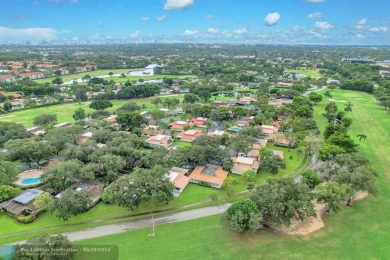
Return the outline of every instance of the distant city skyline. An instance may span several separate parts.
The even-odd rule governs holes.
[[[93,0],[0,0],[0,43],[38,43],[44,41],[56,43],[102,43],[106,42],[211,43],[295,44],[349,44],[386,45],[390,44],[390,2],[385,0],[231,0]]]

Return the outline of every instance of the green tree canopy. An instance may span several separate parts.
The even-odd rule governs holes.
[[[260,215],[265,223],[272,223],[279,225],[290,226],[291,220],[293,218],[303,221],[306,217],[315,216],[314,206],[312,202],[314,196],[306,185],[300,183],[296,183],[290,178],[283,178],[281,179],[268,179],[266,184],[258,186],[252,194],[250,198],[256,205],[260,212]]]
[[[222,216],[221,221],[222,225],[228,229],[234,232],[240,232],[240,233],[251,230],[253,231],[257,230],[261,228],[261,219],[259,215],[259,211],[254,202],[250,200],[241,200],[232,204]]]

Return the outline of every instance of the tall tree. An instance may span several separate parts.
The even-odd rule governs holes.
[[[65,221],[71,217],[85,212],[92,206],[92,202],[91,197],[88,191],[84,190],[77,191],[73,189],[67,189],[61,193],[61,198],[55,201],[52,210],[56,212],[56,216],[61,219]]]
[[[127,208],[129,210],[135,210],[142,204],[149,202],[154,202],[155,204],[168,203],[173,199],[173,192],[172,194],[173,185],[167,177],[167,171],[160,166],[156,166],[147,170],[138,168],[133,171],[131,175],[126,175],[114,182],[105,189],[102,198],[106,202],[116,203],[120,206]]]
[[[346,199],[348,190],[349,189],[348,185],[344,184],[340,185],[339,183],[333,181],[329,181],[329,182],[322,183],[318,185],[315,191],[315,195],[318,203],[324,203],[327,207],[327,211],[334,210],[332,211],[337,212],[340,208],[340,204],[342,200]]]
[[[113,105],[109,100],[97,99],[98,100],[94,100],[89,104],[89,108],[91,108],[95,110],[104,110],[108,108],[113,106]]]
[[[57,121],[57,116],[54,114],[44,113],[40,115],[35,117],[33,120],[34,125],[45,126],[46,126]]]
[[[64,190],[71,185],[77,180],[82,164],[76,160],[71,160],[67,161],[60,162],[52,166],[45,168],[44,172],[41,177],[43,182],[47,186],[54,189],[56,192],[60,192]]]
[[[8,157],[13,161],[19,160],[26,163],[31,167],[33,162],[34,162],[39,166],[42,160],[48,160],[52,158],[56,153],[55,148],[51,145],[47,143],[34,141],[27,139],[18,139],[14,140],[10,140],[5,143],[4,147],[8,149]]]
[[[241,233],[249,230],[253,231],[257,230],[261,228],[261,219],[259,215],[259,210],[256,206],[255,203],[250,200],[242,200],[232,204],[222,216],[221,221],[222,225],[230,230],[234,232],[239,232]]]
[[[268,179],[267,184],[259,186],[256,189],[252,194],[250,198],[256,205],[259,210],[263,220],[266,223],[273,223],[278,225],[291,226],[291,219],[295,218],[301,221],[310,216],[315,216],[314,206],[312,202],[313,195],[305,184],[296,183],[290,178],[284,178],[282,179]]]
[[[79,108],[76,110],[75,111],[72,116],[75,121],[79,121],[84,119],[86,116],[85,110],[81,108]]]

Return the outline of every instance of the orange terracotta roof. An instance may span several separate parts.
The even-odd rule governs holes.
[[[224,181],[228,175],[228,172],[224,171],[221,166],[213,165],[209,164],[205,166],[199,166],[194,169],[190,176],[191,179],[197,180],[210,183],[214,183],[220,186],[222,186]],[[214,175],[210,175],[205,173],[203,173],[203,171],[206,167],[210,167],[215,169],[215,171]]]

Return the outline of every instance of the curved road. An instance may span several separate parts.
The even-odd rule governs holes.
[[[151,217],[141,219],[106,225],[91,228],[68,232],[63,233],[61,234],[68,237],[71,242],[88,239],[121,233],[152,227],[153,223]],[[158,216],[154,217],[155,226],[159,225],[179,222],[215,215],[223,213],[231,205],[229,202],[224,204],[185,211],[176,213],[172,213]],[[10,244],[18,244],[26,241],[21,241]]]

